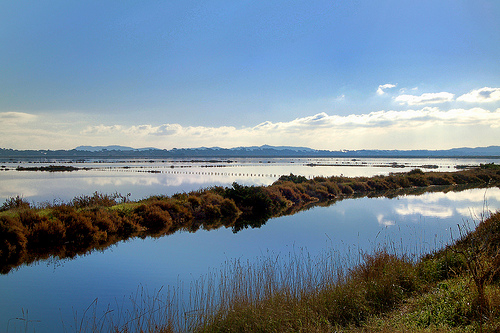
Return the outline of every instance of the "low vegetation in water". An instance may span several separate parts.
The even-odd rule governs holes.
[[[245,186],[234,183],[232,187],[214,187],[188,193],[181,193],[170,196],[154,196],[132,203],[127,196],[95,193],[91,196],[79,196],[67,203],[34,206],[19,196],[7,200],[0,209],[0,273],[6,273],[18,265],[50,257],[69,258],[96,249],[102,249],[123,240],[133,237],[158,237],[174,233],[179,230],[195,231],[201,228],[209,230],[224,227],[232,228],[234,232],[250,227],[260,227],[270,218],[293,213],[314,203],[338,200],[349,197],[364,196],[385,196],[394,197],[398,195],[436,190],[441,191],[456,190],[461,187],[496,186],[500,183],[500,167],[490,163],[474,169],[450,173],[442,172],[423,172],[418,169],[405,173],[395,173],[387,176],[363,177],[318,177],[309,180],[302,176],[290,175],[281,177],[271,186]]]

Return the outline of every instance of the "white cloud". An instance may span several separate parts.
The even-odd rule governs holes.
[[[462,101],[472,103],[483,103],[500,101],[500,88],[495,88],[483,87],[483,88],[472,91],[457,98],[457,101]]]
[[[393,88],[397,86],[397,84],[385,84],[383,85],[379,85],[379,86],[376,92],[377,92],[378,95],[384,95],[385,93],[385,89],[388,89]]]
[[[89,126],[80,132],[80,133],[84,135],[97,134],[102,134],[111,133],[122,130],[122,126],[118,125],[107,126],[100,124],[102,125],[93,126]]]
[[[183,126],[179,124],[144,124],[129,126],[118,124],[77,125],[72,118],[57,117],[58,125],[53,127],[54,120],[47,115],[37,116],[37,120],[11,126],[1,126],[2,147],[24,149],[70,149],[80,145],[104,145],[119,144],[138,148],[143,147],[174,148],[210,146],[231,147],[268,144],[302,146],[320,149],[438,149],[462,146],[484,146],[496,144],[500,135],[500,109],[493,111],[480,108],[441,110],[439,107],[424,107],[419,109],[411,109],[400,111],[384,110],[364,114],[332,115],[323,112],[283,122],[266,121],[251,127],[235,127]],[[10,114],[9,116],[0,113],[0,117],[12,119],[32,119],[31,114]]]
[[[8,123],[10,124],[15,123],[21,123],[35,120],[37,116],[36,116],[32,114],[21,112],[0,112],[0,120],[3,124]]]
[[[412,91],[417,91],[418,89],[418,87],[413,87],[415,88],[402,88],[398,91],[402,94],[406,93],[405,92],[409,90]]]
[[[402,95],[395,97],[395,101],[400,103],[402,105],[406,104],[409,105],[415,105],[434,104],[448,102],[453,101],[454,94],[446,92],[441,92],[439,93],[426,93],[419,96],[413,95]]]

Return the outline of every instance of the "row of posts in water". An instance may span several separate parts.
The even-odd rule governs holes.
[[[151,168],[138,168],[109,167],[105,168],[100,168],[96,170],[103,171],[126,172],[150,173],[157,174],[167,174],[190,175],[218,176],[248,177],[259,177],[274,178],[276,179],[283,175],[279,174],[250,173],[226,172],[216,172],[194,171],[187,171],[165,170],[151,170]],[[308,176],[306,175],[305,177],[311,179],[315,177],[324,177],[320,175]]]

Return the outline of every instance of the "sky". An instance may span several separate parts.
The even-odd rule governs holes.
[[[17,0],[0,2],[0,148],[25,149],[72,149],[81,145],[119,145],[142,148],[232,147],[270,145],[298,146],[330,150],[351,149],[439,149],[500,145],[500,1],[496,0],[327,0],[295,0],[257,1],[221,0],[119,1]]]

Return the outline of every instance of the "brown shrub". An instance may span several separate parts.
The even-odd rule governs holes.
[[[87,215],[92,222],[94,226],[96,226],[99,230],[104,231],[109,234],[113,234],[117,232],[118,227],[121,223],[121,220],[117,212],[102,208],[95,208],[87,212]]]
[[[272,186],[270,187],[264,187],[263,190],[266,194],[271,200],[271,202],[272,210],[273,214],[278,214],[291,205],[292,205],[292,202],[283,196],[282,192],[277,188]]]
[[[175,225],[181,225],[185,223],[193,218],[192,212],[190,208],[187,204],[187,202],[184,204],[178,201],[170,199],[165,199],[161,200],[154,200],[145,204],[158,207],[163,211],[167,211],[171,217]]]
[[[343,184],[338,184],[339,187],[342,193],[346,195],[351,195],[355,192],[354,191],[350,186],[351,185]]]
[[[328,180],[325,184],[325,188],[326,187],[329,194],[334,196],[338,196],[341,192],[341,191],[337,184],[333,182],[329,181]]]
[[[297,189],[297,187],[288,185],[287,184],[283,184],[278,187],[279,190],[283,197],[290,201],[294,203],[298,203],[302,201],[302,195]]]
[[[32,210],[24,210],[19,212],[19,219],[22,225],[27,228],[30,229],[34,227],[36,225],[43,222],[47,221],[49,219],[45,216],[40,216],[39,214]]]
[[[16,219],[4,216],[0,216],[0,261],[2,264],[11,263],[17,263],[25,252],[26,251],[27,239],[25,233],[25,229],[20,222]]]
[[[202,202],[200,197],[195,195],[190,195],[187,199],[188,203],[190,203],[192,208],[195,209],[200,206]]]
[[[74,208],[66,205],[62,205],[54,208],[52,212],[54,218],[59,219],[65,227],[66,231],[66,240],[77,246],[88,246],[97,242],[103,238],[103,233],[99,231],[97,227],[93,225],[89,217],[82,213],[78,213]]]
[[[412,185],[409,179],[405,176],[400,174],[398,174],[390,176],[390,180],[397,186],[401,188],[408,188],[412,186]]]
[[[138,222],[142,219],[138,215],[131,210],[117,210],[117,215],[121,221],[117,226],[117,235],[118,235],[124,238],[131,237],[137,234],[142,228]]]
[[[366,182],[360,181],[354,181],[356,182],[349,183],[349,185],[354,191],[358,193],[362,193],[367,192],[373,189],[375,189]]]
[[[138,223],[151,231],[156,233],[161,232],[167,232],[172,225],[172,218],[168,211],[161,209],[159,205],[143,204],[139,206],[133,211],[140,217]]]
[[[65,227],[62,222],[56,219],[50,221],[47,219],[43,221],[34,225],[31,231],[28,236],[28,247],[33,250],[38,249],[54,248],[63,244],[66,237],[66,231]]]
[[[369,180],[368,179],[367,184],[372,190],[379,191],[384,191],[389,189],[390,187],[388,183],[385,180],[381,179],[372,179],[374,180]]]
[[[237,218],[241,213],[241,212],[236,205],[232,200],[225,198],[222,202],[220,206],[220,210],[223,218]]]
[[[429,180],[424,176],[419,174],[408,175],[407,178],[408,180],[412,186],[421,187],[429,186],[430,184]]]

